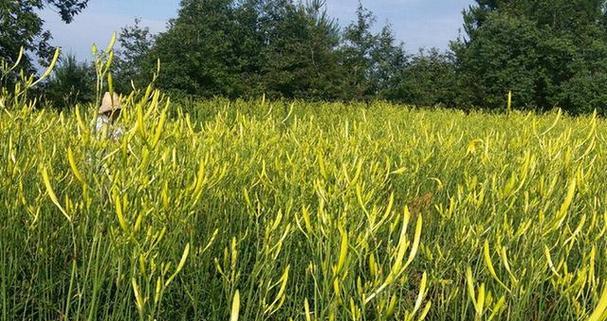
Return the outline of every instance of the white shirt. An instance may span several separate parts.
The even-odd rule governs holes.
[[[95,132],[103,135],[114,140],[118,140],[123,134],[123,129],[120,127],[112,126],[112,122],[108,116],[102,114],[97,117],[96,121]]]

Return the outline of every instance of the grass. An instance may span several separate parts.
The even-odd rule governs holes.
[[[0,89],[0,306],[0,320],[400,320],[605,320],[607,307],[605,240],[607,223],[604,121],[592,116],[571,119],[558,113],[543,115],[516,113],[508,109],[507,115],[467,114],[451,110],[422,110],[388,104],[352,105],[323,103],[214,100],[173,105],[150,86],[145,93],[136,91],[124,100],[125,110],[119,122],[127,134],[116,142],[92,132],[96,107],[83,105],[61,114],[35,109],[37,103],[27,96],[28,89],[41,80],[23,76],[13,91]],[[98,93],[111,84],[112,39],[105,51],[95,49]],[[1,64],[2,80],[18,67]]]
[[[151,101],[131,96],[120,122],[128,132],[120,141],[101,140],[91,132],[94,110],[90,105],[60,114],[13,105],[0,110],[0,320],[518,320],[604,320],[606,268],[607,193],[606,122],[595,117],[569,118],[557,113],[496,115],[445,110],[421,110],[381,103],[366,106],[322,103],[212,100],[184,106],[170,105],[158,92]]]

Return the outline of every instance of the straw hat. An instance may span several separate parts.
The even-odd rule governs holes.
[[[116,111],[121,110],[120,97],[115,93],[109,94],[111,93],[107,92],[104,95],[101,106],[100,107],[98,113],[100,114],[111,113]]]

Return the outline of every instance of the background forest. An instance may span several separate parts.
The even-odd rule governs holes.
[[[170,21],[165,32],[153,34],[138,21],[122,29],[113,73],[118,89],[126,91],[149,82],[159,59],[162,68],[157,86],[179,97],[207,98],[212,97],[247,98],[265,95],[271,98],[301,99],[325,101],[359,101],[382,100],[413,105],[492,109],[503,109],[506,103],[506,93],[513,91],[515,108],[542,111],[559,107],[572,114],[596,111],[604,115],[607,111],[607,29],[606,0],[479,0],[463,12],[464,22],[459,38],[452,41],[448,52],[430,48],[419,52],[408,52],[405,45],[396,40],[390,25],[376,26],[375,15],[360,4],[355,21],[343,26],[326,13],[324,1],[260,0],[182,0],[177,17]],[[51,37],[37,13],[39,9],[53,6],[67,24],[87,6],[88,0],[70,1],[43,0],[20,2],[0,0],[0,54],[9,62],[17,57],[20,47],[28,48],[29,56],[25,65],[31,69],[35,60],[48,61],[53,49],[49,44]],[[61,64],[48,84],[46,98],[59,108],[78,102],[86,102],[93,98],[93,67],[69,57],[62,57]]]

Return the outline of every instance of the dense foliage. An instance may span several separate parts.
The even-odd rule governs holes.
[[[45,83],[44,90],[47,92],[44,96],[51,107],[59,109],[66,109],[74,106],[78,103],[92,103],[95,99],[95,72],[89,64],[78,62],[74,55],[69,55],[59,61],[58,65],[54,68],[53,73],[49,80]]]
[[[113,70],[118,91],[125,92],[146,85],[157,70],[157,60],[163,69],[157,81],[159,87],[179,96],[245,98],[261,97],[333,101],[360,101],[385,100],[423,106],[471,107],[504,111],[507,93],[512,91],[514,108],[544,111],[559,107],[572,114],[590,113],[596,110],[603,115],[607,114],[607,0],[516,0],[478,0],[464,11],[463,35],[452,42],[448,53],[428,48],[413,54],[407,53],[403,44],[396,40],[390,25],[376,27],[374,15],[360,3],[355,18],[349,24],[341,25],[327,14],[323,0],[304,1],[286,0],[182,0],[177,17],[170,21],[165,32],[155,35],[138,23],[124,28],[120,35],[121,48],[116,54]],[[0,5],[0,52],[4,62],[13,63],[21,46],[42,58],[48,58],[52,48],[48,44],[50,35],[45,32],[37,10],[50,6],[56,8],[67,23],[86,6],[87,1],[2,1]],[[24,67],[31,67],[31,59],[26,59]]]
[[[403,45],[396,42],[389,25],[374,34],[374,15],[360,4],[355,21],[343,28],[326,15],[320,0],[298,4],[288,0],[251,0],[245,1],[223,0],[203,1],[183,1],[179,16],[172,21],[167,32],[160,34],[148,57],[149,61],[159,59],[165,65],[160,87],[195,96],[255,97],[263,93],[276,97],[335,100],[360,100],[383,99],[420,105],[469,106],[503,110],[508,92],[513,91],[515,107],[524,109],[547,110],[560,106],[570,113],[607,112],[607,27],[604,0],[581,1],[522,1],[480,0],[464,12],[464,35],[451,43],[452,52],[443,53],[433,49],[414,55],[405,54]]]
[[[170,23],[168,31],[159,35],[150,56],[153,60],[160,59],[163,69],[159,83],[162,88],[178,90],[186,94],[205,97],[216,96],[238,97],[247,96],[259,96],[263,91],[272,96],[326,99],[338,97],[340,76],[336,48],[339,43],[338,27],[322,10],[322,6],[317,2],[306,5],[295,4],[290,1],[266,1],[250,0],[237,3],[231,0],[213,0],[209,1],[183,1],[179,16]]]
[[[503,320],[598,321],[607,319],[607,191],[606,122],[595,115],[572,118],[556,112],[540,115],[532,111],[496,114],[438,108],[431,110],[370,100],[379,98],[425,105],[501,107],[505,90],[513,90],[519,107],[545,109],[562,104],[572,113],[603,109],[603,10],[601,1],[553,2],[554,8],[544,7],[542,1],[480,1],[465,13],[467,38],[454,42],[452,54],[431,50],[411,56],[395,41],[389,26],[372,33],[373,15],[360,6],[356,20],[343,30],[323,12],[321,1],[298,5],[287,0],[183,0],[179,17],[171,22],[168,31],[156,37],[138,23],[123,30],[116,58],[111,45],[97,54],[91,67],[67,56],[39,79],[21,74],[10,88],[0,86],[0,303],[0,320],[398,320]],[[132,94],[122,97],[123,110],[117,124],[125,135],[111,139],[93,129],[101,92],[113,87]],[[185,95],[250,97],[246,99],[210,99],[174,105],[154,85]],[[72,107],[58,112],[39,108],[43,102],[27,94],[36,85],[48,90],[47,101],[57,108]],[[0,83],[15,74],[12,60],[0,59]],[[367,101],[351,103],[312,102],[316,99]],[[157,75],[155,60],[163,60],[164,72]],[[258,98],[259,93],[288,100]]]
[[[359,104],[211,100],[184,108],[168,105],[161,94],[129,96],[119,123],[127,133],[117,141],[102,139],[90,129],[97,106],[87,105],[59,114],[18,104],[11,98],[0,94],[0,229],[0,320],[397,320],[601,320],[607,298],[607,252],[606,155],[605,122],[594,117],[572,119],[555,113],[543,116],[515,112],[507,116],[444,110],[427,111],[381,103]]]
[[[154,40],[154,36],[150,31],[148,27],[142,26],[139,19],[135,19],[135,24],[122,28],[118,38],[119,46],[113,61],[113,74],[116,81],[116,91],[121,92],[129,92],[133,90],[133,87],[138,88],[145,87],[150,81],[153,74],[148,72],[154,68],[153,63],[148,57]]]
[[[467,38],[454,44],[453,48],[458,60],[459,76],[463,95],[460,102],[484,106],[490,108],[503,108],[505,93],[509,88],[515,93],[517,106],[543,110],[561,106],[572,113],[591,112],[596,109],[603,113],[607,113],[607,31],[606,0],[515,1],[493,0],[477,0],[478,5],[471,7],[464,15]]]

